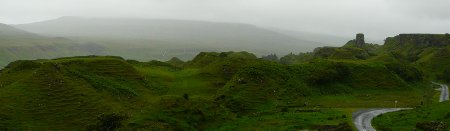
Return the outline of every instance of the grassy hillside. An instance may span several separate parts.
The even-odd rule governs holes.
[[[418,105],[423,98],[415,99],[423,96],[428,88],[420,88],[415,84],[406,81],[380,63],[318,60],[303,64],[289,66],[257,59],[254,55],[246,52],[228,52],[218,53],[211,52],[199,54],[195,59],[180,66],[158,61],[140,62],[132,60],[125,60],[119,57],[97,57],[93,56],[64,58],[49,60],[19,61],[13,62],[0,72],[0,93],[1,97],[0,120],[0,127],[7,129],[33,130],[37,129],[50,130],[99,129],[105,120],[115,120],[120,124],[122,129],[129,130],[139,129],[144,130],[155,129],[180,130],[202,130],[259,129],[255,125],[271,122],[274,127],[282,127],[288,129],[350,128],[350,121],[351,111],[356,107],[390,106],[382,101],[394,99],[400,100],[400,106],[407,107]],[[364,78],[368,73],[378,76]],[[360,95],[362,91],[371,97]],[[341,109],[328,109],[328,107],[338,107]],[[370,105],[362,104],[366,102],[375,103]],[[417,101],[406,101],[412,98]],[[387,90],[392,93],[384,94]],[[341,104],[334,104],[339,100]]]
[[[424,85],[420,84],[422,80],[417,78],[415,82],[407,81],[381,63],[363,62],[352,62],[321,60],[317,60],[312,62],[296,65],[286,66],[270,62],[254,64],[243,68],[227,84],[222,90],[225,100],[230,106],[239,105],[236,109],[240,112],[248,110],[259,110],[258,107],[276,106],[282,104],[288,105],[303,106],[305,102],[312,107],[366,107],[387,106],[385,101],[393,101],[400,98],[404,103],[401,105],[406,107],[418,105],[422,101],[426,102],[427,100],[422,97],[430,91],[422,92],[431,89]],[[344,100],[336,104],[334,99],[339,99]],[[406,96],[413,99],[408,100]],[[271,101],[276,103],[270,105]],[[381,93],[386,92],[386,94]]]
[[[155,61],[148,62],[126,61],[119,57],[99,57],[90,56],[86,57],[74,57],[49,60],[17,61],[10,64],[0,72],[0,92],[2,98],[0,111],[1,117],[0,128],[7,130],[67,130],[92,129],[99,129],[103,120],[111,120],[115,118],[124,118],[123,125],[125,130],[138,129],[156,129],[163,128],[153,124],[147,124],[157,122],[163,125],[167,124],[172,129],[200,129],[204,124],[199,123],[205,119],[224,119],[220,117],[214,118],[215,114],[211,116],[204,116],[204,114],[195,114],[199,111],[211,113],[218,111],[225,114],[226,110],[215,106],[210,99],[215,93],[216,88],[212,86],[212,82],[206,77],[201,77],[199,69],[182,69],[166,63]],[[193,123],[195,118],[190,117],[200,117],[197,124]],[[229,119],[226,115],[217,115]],[[218,108],[213,110],[209,108]]]
[[[152,88],[144,78],[137,73],[130,65],[125,63],[123,59],[112,57],[100,57],[98,58],[79,58],[33,61],[20,61],[10,64],[2,72],[1,85],[2,106],[1,111],[2,117],[1,128],[9,130],[13,129],[20,130],[65,130],[80,129],[96,122],[96,117],[101,114],[106,114],[116,112],[127,114],[134,109],[128,105],[139,104],[139,97],[142,97],[152,92]]]
[[[401,34],[394,37],[387,38],[385,44],[381,50],[386,54],[390,53],[396,59],[404,62],[411,63],[422,70],[427,78],[435,80],[446,81],[444,73],[449,66],[448,59],[449,55],[448,50],[450,46],[450,35],[446,34]]]
[[[291,130],[307,129],[320,130],[352,130],[351,120],[352,112],[360,108],[401,107],[417,107],[434,108],[435,88],[427,81],[433,77],[428,77],[430,69],[436,71],[445,69],[425,68],[418,63],[422,61],[430,61],[445,56],[444,46],[426,48],[418,61],[413,63],[399,51],[404,49],[389,50],[388,45],[380,46],[368,44],[364,46],[348,44],[347,46],[334,48],[328,47],[320,48],[313,52],[296,55],[291,54],[278,60],[265,60],[247,52],[201,52],[194,59],[184,62],[176,58],[163,62],[154,60],[145,62],[133,60],[126,60],[120,57],[108,56],[87,56],[33,60],[22,60],[13,62],[0,71],[0,130],[102,130],[106,128],[128,130],[274,130],[278,129]],[[365,57],[358,57],[363,53]],[[395,106],[394,101],[398,102]]]
[[[450,121],[450,111],[448,110],[450,107],[450,102],[446,102],[440,103],[427,107],[419,108],[411,110],[407,110],[396,112],[384,114],[381,116],[375,118],[373,122],[374,126],[378,129],[383,130],[415,130],[413,129],[422,130],[448,130],[449,125]]]

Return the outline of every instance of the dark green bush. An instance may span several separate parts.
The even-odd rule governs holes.
[[[416,128],[426,131],[442,131],[448,128],[448,126],[445,122],[439,121],[427,121],[423,122],[420,122],[416,123]]]
[[[92,131],[113,131],[117,129],[118,129],[123,126],[122,123],[127,117],[114,113],[110,114],[103,114],[97,117],[97,122],[95,125],[91,125],[87,127],[87,130]]]
[[[187,94],[183,94],[183,98],[186,100],[189,100],[189,95]]]
[[[444,117],[444,119],[450,119],[450,112],[448,112]]]
[[[450,83],[450,77],[449,73],[450,75],[450,70],[449,69],[445,69],[442,73],[437,75],[437,79],[442,80],[448,83]]]
[[[343,122],[345,123],[340,123],[335,130],[336,131],[352,131],[353,130],[351,125],[348,123]]]
[[[419,81],[423,80],[423,73],[416,68],[409,65],[405,63],[390,63],[386,64],[386,66],[389,70],[394,72],[401,78],[406,81],[410,82]]]
[[[319,68],[314,69],[316,70],[311,71],[311,73],[307,78],[307,82],[313,85],[320,85],[337,82],[342,81],[348,78],[351,72],[350,73],[350,69],[343,64],[341,63],[334,63],[330,65],[325,67]]]

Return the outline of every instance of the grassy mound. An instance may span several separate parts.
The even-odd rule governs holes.
[[[391,106],[389,101],[399,100],[398,107],[410,107],[420,105],[421,101],[427,103],[428,88],[419,88],[423,83],[422,73],[411,65],[392,62],[382,62],[374,60],[364,60],[309,58],[299,64],[289,65],[257,59],[255,55],[245,52],[225,52],[221,53],[207,52],[198,55],[194,60],[183,63],[154,61],[142,62],[109,56],[90,56],[63,58],[49,60],[17,61],[10,64],[0,72],[0,122],[0,128],[7,130],[30,130],[34,129],[49,130],[103,129],[108,125],[127,130],[229,130],[270,128],[270,126],[257,127],[257,125],[268,124],[288,130],[305,129],[349,129],[351,108]],[[332,107],[338,107],[338,109],[328,109]]]
[[[220,53],[210,52],[202,52],[196,56],[193,60],[186,63],[186,68],[200,68],[200,72],[204,78],[205,77],[211,79],[216,87],[220,87],[224,86],[227,81],[229,81],[238,70],[247,65],[256,61],[257,61],[257,57],[253,54],[246,52],[224,52]]]
[[[174,57],[169,60],[165,62],[168,63],[174,66],[180,67],[183,66],[183,65],[185,62],[176,57]]]
[[[411,63],[415,66],[420,69],[424,72],[426,78],[433,80],[444,80],[447,78],[441,78],[445,75],[441,74],[449,67],[450,63],[448,63],[450,44],[450,36],[447,34],[401,34],[397,36],[387,38],[384,45],[379,51],[384,53],[379,56],[378,60],[391,61],[395,61],[405,63]]]
[[[220,94],[216,99],[222,102],[233,111],[239,113],[247,113],[262,110],[272,109],[283,105],[290,106],[306,106],[309,101],[312,107],[312,104],[321,105],[320,103],[326,103],[323,96],[343,96],[342,98],[350,102],[346,105],[340,105],[342,106],[365,107],[370,105],[362,104],[366,102],[371,102],[375,105],[383,105],[382,102],[374,102],[378,99],[386,96],[376,93],[382,91],[390,91],[400,93],[404,91],[415,94],[410,96],[421,98],[423,94],[418,92],[429,88],[417,88],[413,85],[407,84],[413,81],[418,83],[422,83],[422,79],[404,79],[410,74],[400,74],[404,71],[399,69],[398,73],[387,67],[384,63],[370,62],[352,62],[346,61],[320,60],[310,61],[312,62],[296,65],[287,66],[272,62],[259,62],[245,67],[238,71],[234,77],[228,82],[224,88],[220,90]],[[405,100],[407,104],[413,105],[417,104],[417,101]],[[368,99],[360,93],[374,95],[373,98]],[[411,76],[422,75],[419,73],[413,72]],[[338,106],[328,102],[326,106]],[[314,100],[315,97],[321,98],[323,100]],[[403,93],[397,97],[401,97],[407,95]],[[391,98],[385,98],[380,100],[393,99]]]
[[[115,57],[75,57],[51,60],[29,61],[20,61],[10,64],[6,69],[2,70],[0,81],[4,86],[0,88],[1,102],[2,104],[0,110],[1,117],[0,127],[6,130],[64,130],[83,129],[93,123],[96,123],[98,115],[116,112],[124,114],[129,114],[136,106],[130,107],[129,105],[143,103],[141,99],[152,92],[151,88],[145,78],[140,75],[133,67],[126,63],[123,59]],[[15,78],[21,78],[12,81]]]

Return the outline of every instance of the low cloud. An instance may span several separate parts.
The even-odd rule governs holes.
[[[201,20],[209,21],[234,22],[254,24],[260,26],[302,31],[337,35],[338,36],[352,36],[358,32],[364,32],[368,38],[381,40],[387,36],[391,36],[400,33],[441,33],[450,32],[450,5],[450,1],[446,0],[341,0],[227,0],[2,0],[0,7],[0,23],[17,24],[38,21],[55,18],[62,16],[112,17],[157,18]]]

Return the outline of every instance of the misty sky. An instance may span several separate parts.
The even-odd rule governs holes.
[[[393,36],[400,33],[443,33],[450,32],[450,0],[0,0],[0,23],[13,24],[26,23],[57,18],[61,16],[111,17],[154,18],[199,20],[227,22],[235,22],[252,24],[265,27],[273,27],[300,31],[333,34],[340,36],[352,36],[356,33],[361,32],[365,33],[366,37],[374,39],[381,40],[388,36]]]

